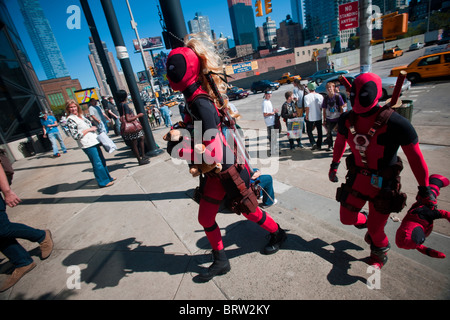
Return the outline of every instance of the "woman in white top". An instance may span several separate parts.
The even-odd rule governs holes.
[[[99,141],[97,139],[97,127],[93,126],[90,121],[83,116],[83,112],[78,103],[75,100],[71,99],[66,102],[66,111],[68,115],[67,124],[71,136],[77,141],[78,145],[87,155],[93,167],[94,175],[99,187],[108,187],[114,184],[115,178],[112,178],[106,166],[106,162],[101,150]]]

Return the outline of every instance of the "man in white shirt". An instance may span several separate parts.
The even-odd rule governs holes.
[[[305,117],[307,133],[312,147],[311,150],[321,150],[322,140],[323,136],[322,129],[322,110],[323,96],[315,92],[317,86],[315,82],[310,82],[307,86],[310,92],[309,94],[304,97],[305,103]],[[314,128],[314,125],[317,130],[317,134],[318,136],[316,141],[312,132]]]
[[[269,156],[275,154],[277,142],[277,138],[272,141],[272,134],[276,135],[276,130],[273,130],[275,126],[275,114],[278,113],[278,110],[273,108],[272,101],[271,103],[270,99],[272,95],[272,91],[270,90],[266,90],[264,95],[264,99],[262,105],[262,110],[267,129],[268,133],[268,137],[270,149],[269,152],[270,152]]]

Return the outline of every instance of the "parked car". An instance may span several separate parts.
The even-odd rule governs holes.
[[[249,94],[250,93],[246,90],[234,86],[227,90],[227,93],[226,93],[230,101],[231,100],[246,98]]]
[[[416,43],[414,43],[410,45],[409,50],[410,51],[417,50],[422,48],[426,45],[424,43],[418,42]]]
[[[281,84],[285,84],[285,83],[289,84],[293,82],[294,82],[295,79],[301,80],[301,77],[298,75],[292,75],[289,73],[284,73],[282,77],[275,81]]]
[[[396,47],[391,48],[384,51],[383,54],[382,59],[392,59],[403,55],[403,50],[396,46]]]
[[[337,76],[341,74],[345,74],[349,72],[346,70],[334,71],[336,70],[330,69],[325,69],[323,70],[317,71],[317,72],[310,76],[306,78],[307,80],[311,81],[315,81],[319,83],[322,81],[331,77]]]
[[[401,66],[392,68],[390,73],[390,77],[397,77],[402,69],[407,72],[407,79],[414,83],[419,81],[424,78],[438,77],[450,75],[450,51],[421,56],[412,62],[408,65]]]
[[[267,89],[278,90],[278,89],[280,86],[281,85],[277,82],[273,82],[268,80],[262,80],[254,82],[253,82],[251,86],[251,90],[253,93],[257,93],[259,91],[263,92]]]
[[[384,77],[386,78],[381,78],[382,82],[382,95],[381,99],[385,100],[386,99],[391,96],[394,90],[397,79],[397,77]],[[324,81],[316,88],[316,92],[321,94],[326,95],[326,83],[330,81],[338,81],[338,76],[334,76]],[[361,73],[349,73],[344,75],[347,80],[352,84],[355,79]],[[402,87],[401,93],[410,89],[412,83],[408,80],[405,80]],[[345,86],[341,85],[340,87],[340,91],[345,93],[346,91]]]

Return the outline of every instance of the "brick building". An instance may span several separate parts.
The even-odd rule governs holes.
[[[62,113],[64,113],[65,106],[65,102],[69,99],[75,99],[74,91],[82,89],[81,85],[78,79],[71,79],[71,77],[64,77],[40,81],[42,87],[48,102],[54,114],[58,116]]]

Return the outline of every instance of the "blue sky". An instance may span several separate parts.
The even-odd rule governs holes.
[[[48,20],[49,20],[57,41],[61,50],[71,77],[79,80],[83,88],[98,86],[88,59],[88,42],[91,35],[82,10],[81,11],[81,22],[80,29],[68,29],[66,22],[72,13],[67,13],[67,8],[71,5],[81,6],[78,0],[39,0]],[[209,17],[211,27],[218,36],[221,32],[226,36],[232,37],[232,33],[227,4],[227,0],[180,0],[186,23],[195,17],[195,12],[199,12]],[[129,0],[134,19],[137,23],[137,28],[141,38],[156,36],[161,36],[162,29],[160,25],[157,7],[159,0]],[[134,30],[131,28],[129,11],[125,0],[112,0],[134,72],[142,71],[144,67],[141,55],[134,52],[132,40],[136,38]],[[17,0],[6,0],[8,8],[39,79],[44,81],[46,77],[29,36],[24,26],[22,17]],[[106,42],[108,49],[116,57],[115,49],[102,7],[100,0],[88,0],[101,40]],[[280,22],[285,19],[287,14],[291,14],[290,0],[272,0],[272,7],[273,11],[269,16],[276,22],[278,27]],[[267,16],[255,17],[256,26],[262,26]],[[116,60],[117,67],[121,69],[120,63]],[[154,55],[160,52],[154,51]]]

